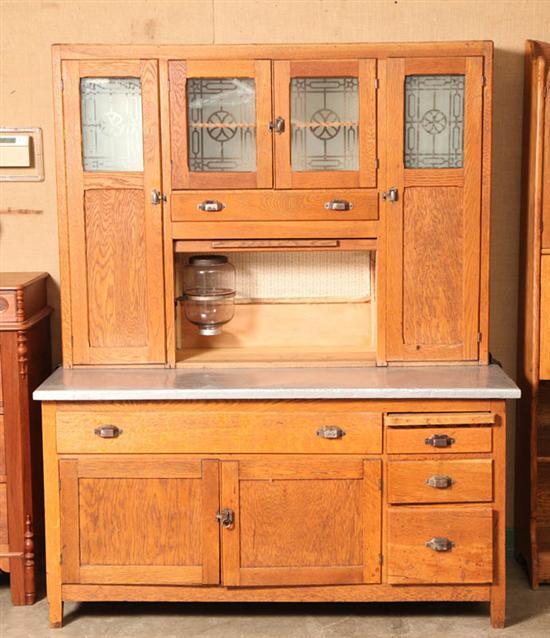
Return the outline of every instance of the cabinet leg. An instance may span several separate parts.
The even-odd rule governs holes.
[[[49,616],[50,626],[53,628],[61,628],[63,619],[63,602],[60,597],[54,600],[50,597],[48,597],[49,611]]]
[[[34,604],[36,598],[35,575],[34,535],[31,517],[27,514],[25,523],[24,546],[24,575],[25,597],[25,604],[29,605]]]
[[[493,587],[491,591],[490,610],[491,624],[492,628],[501,629],[505,627],[506,607],[506,594],[505,587]]]

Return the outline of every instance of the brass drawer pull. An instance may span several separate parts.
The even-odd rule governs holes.
[[[324,204],[325,209],[335,211],[347,211],[353,209],[353,204],[347,200],[339,199],[334,199],[329,201]]]
[[[216,518],[218,521],[224,528],[229,529],[233,528],[234,524],[235,515],[233,510],[229,508],[224,509],[216,513]]]
[[[96,428],[94,432],[96,435],[102,438],[108,439],[115,438],[119,437],[124,431],[115,425],[104,425]]]
[[[430,437],[425,439],[425,444],[432,446],[436,448],[446,448],[451,446],[455,443],[455,439],[451,437],[446,434],[435,434]]]
[[[338,439],[343,437],[347,434],[344,430],[337,426],[326,426],[319,428],[316,432],[316,436],[327,439]]]
[[[439,552],[446,552],[450,551],[455,545],[452,541],[445,537],[434,537],[425,543],[426,546],[434,551]]]
[[[434,475],[426,479],[425,483],[429,486],[438,489],[446,489],[452,486],[454,482],[452,478],[448,476],[444,475]]]
[[[223,203],[217,200],[203,200],[197,207],[198,209],[205,212],[217,212],[221,211],[226,207]]]

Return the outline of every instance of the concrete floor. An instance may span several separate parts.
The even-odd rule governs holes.
[[[0,581],[0,638],[223,638],[371,638],[402,637],[409,638],[463,638],[492,636],[520,638],[550,638],[550,585],[532,592],[521,568],[514,562],[509,565],[508,613],[507,628],[501,631],[489,628],[488,605],[479,603],[353,604],[255,604],[101,603],[65,604],[65,627],[60,630],[49,630],[47,618],[47,603],[43,599],[31,607],[12,607],[9,598],[8,582],[4,575]]]

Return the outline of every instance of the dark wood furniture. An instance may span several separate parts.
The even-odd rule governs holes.
[[[37,565],[43,560],[43,496],[40,405],[31,398],[33,391],[51,372],[49,309],[46,299],[46,287],[47,273],[14,273],[0,273],[0,570],[10,573],[10,581],[12,601],[15,605],[34,604],[36,593]]]

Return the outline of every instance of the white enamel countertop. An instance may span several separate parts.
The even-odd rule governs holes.
[[[34,399],[42,401],[181,400],[330,399],[516,399],[520,397],[520,390],[498,365],[483,366],[437,366],[345,368],[234,368],[205,370],[195,369],[58,369],[33,393]]]

